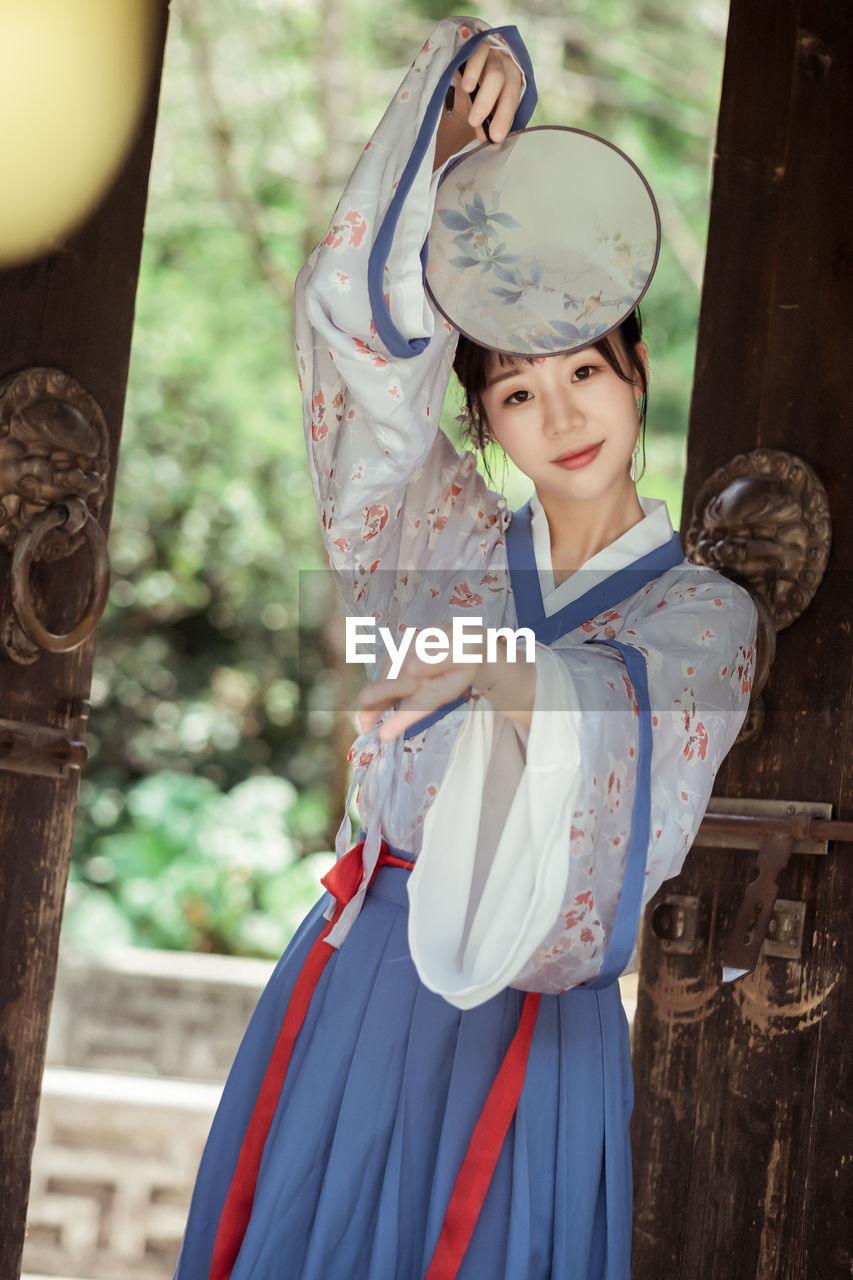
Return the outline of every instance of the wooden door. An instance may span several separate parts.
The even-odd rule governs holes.
[[[732,0],[714,174],[709,241],[688,449],[685,522],[700,484],[735,455],[759,446],[787,450],[810,463],[828,489],[834,530],[829,570],[817,597],[791,629],[782,633],[766,696],[766,724],[755,744],[735,748],[717,780],[717,796],[830,802],[837,818],[853,817],[853,421],[851,411],[853,252],[853,7],[832,0]],[[802,960],[763,957],[754,973],[730,987],[720,982],[722,949],[755,865],[755,854],[695,848],[678,880],[662,890],[699,898],[699,945],[694,955],[668,954],[645,921],[634,1052],[636,1077],[634,1274],[637,1280],[803,1280],[853,1275],[853,984],[849,970],[850,904],[853,899],[853,845],[830,845],[828,856],[793,856],[780,884],[780,897],[807,904]]]
[[[44,654],[27,666],[0,655],[0,1277],[19,1276],[33,1144],[78,783],[95,641],[67,654]],[[108,492],[98,520],[107,530],[122,419],[145,206],[169,0],[155,0],[160,14],[151,94],[131,152],[110,194],[85,226],[58,253],[13,270],[0,271],[0,384],[19,371],[41,366],[59,369],[78,383],[100,404],[110,439]],[[85,546],[69,558],[48,566],[34,565],[32,589],[36,609],[52,631],[65,633],[86,608],[92,575],[91,559]],[[0,619],[10,610],[10,553],[0,549]]]

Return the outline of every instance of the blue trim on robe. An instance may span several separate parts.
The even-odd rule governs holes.
[[[406,740],[423,732],[439,720],[468,701],[468,695],[464,694],[451,701],[439,707],[434,711],[411,726],[403,734],[403,738]]]
[[[530,502],[514,513],[506,535],[507,556],[518,622],[518,626],[527,626],[535,632],[537,641],[549,644],[623,600],[683,561],[684,557],[678,534],[674,533],[668,541],[605,579],[550,617],[546,615],[542,598],[540,580],[533,549]],[[405,740],[421,733],[467,700],[465,694],[443,705],[404,732]]]
[[[552,615],[546,615],[541,593],[541,585],[533,548],[530,501],[514,514],[506,535],[507,556],[519,624],[533,628],[540,643],[549,644],[632,595],[668,570],[683,562],[684,557],[678,534],[674,533],[667,542],[640,557],[627,566],[612,573]]]
[[[549,617],[545,613],[533,545],[530,502],[515,513],[506,534],[507,555],[519,626],[528,626],[535,631],[538,642],[548,644],[622,601],[684,560],[678,535],[604,579]],[[618,641],[596,638],[584,643],[605,645],[616,651],[622,658],[637,699],[639,714],[639,731],[637,773],[629,842],[621,891],[611,936],[599,974],[584,986],[598,989],[615,981],[631,959],[639,926],[651,825],[651,780],[652,728],[646,659],[638,648]]]
[[[391,355],[398,358],[411,358],[421,353],[429,344],[429,336],[407,340],[394,325],[385,299],[384,272],[403,205],[423,161],[436,128],[453,75],[458,67],[469,58],[479,44],[489,35],[501,34],[518,60],[526,78],[526,86],[512,125],[513,130],[524,129],[538,101],[532,64],[516,26],[510,25],[485,30],[471,37],[456,54],[444,72],[430,99],[413,148],[375,238],[369,255],[367,279],[369,300],[374,323],[379,337]]]
[[[611,574],[549,617],[545,612],[533,546],[530,502],[514,514],[506,536],[507,556],[518,624],[532,629],[539,643],[549,644],[622,601],[684,560],[679,537],[675,532],[670,539],[626,567]],[[637,776],[623,882],[612,931],[600,973],[584,986],[595,990],[614,982],[629,963],[633,953],[640,920],[651,823],[651,782],[652,726],[646,659],[638,648],[618,641],[596,638],[584,642],[609,646],[621,656],[637,700],[639,715]],[[403,735],[407,739],[423,731],[467,700],[463,694],[410,727]]]
[[[586,643],[605,645],[617,651],[623,659],[637,700],[639,712],[639,735],[636,783],[631,822],[631,830],[618,906],[604,960],[598,976],[583,985],[594,989],[604,987],[615,981],[631,960],[639,927],[651,828],[651,790],[652,722],[646,661],[645,657],[637,648],[614,640],[598,639]]]

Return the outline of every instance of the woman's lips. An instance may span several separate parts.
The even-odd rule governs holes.
[[[603,442],[599,442],[582,450],[566,454],[554,460],[555,464],[564,469],[573,470],[582,468],[589,464],[597,457]]]

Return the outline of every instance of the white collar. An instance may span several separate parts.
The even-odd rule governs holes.
[[[644,518],[613,542],[591,557],[575,572],[559,586],[555,587],[550,548],[550,533],[546,514],[535,493],[531,499],[531,530],[535,560],[539,575],[542,598],[546,616],[550,616],[617,571],[628,566],[636,560],[668,542],[674,534],[665,501],[640,497]]]

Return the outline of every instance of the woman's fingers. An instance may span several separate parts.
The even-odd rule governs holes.
[[[415,690],[418,682],[412,678],[402,675],[396,678],[385,677],[369,685],[359,693],[359,702],[363,708],[370,709],[387,705],[410,695]]]
[[[484,39],[467,60],[461,82],[461,87],[469,94],[474,90],[478,83],[481,73],[489,55],[492,49]]]
[[[459,667],[444,671],[442,675],[420,682],[420,687],[396,710],[381,724],[378,734],[380,741],[390,741],[406,731],[411,726],[466,690],[470,684],[470,672],[465,668]]]
[[[481,123],[486,116],[492,113],[505,90],[508,91],[510,86],[509,67],[513,65],[508,56],[492,52],[480,76],[476,97],[473,103],[469,117],[470,123]]]
[[[520,72],[508,55],[498,55],[503,57],[505,64],[505,77],[491,111],[490,135],[492,142],[500,142],[510,131],[517,111],[521,96],[522,77]],[[475,107],[479,105],[479,95]]]
[[[456,661],[453,657],[455,640],[452,621],[435,625],[433,629],[443,631],[447,641],[444,651],[435,655],[438,660],[426,661],[420,655],[417,642],[406,654],[401,668],[393,678],[384,675],[363,689],[359,695],[360,710],[357,718],[362,732],[367,732],[391,709],[396,707],[380,726],[379,739],[386,742],[405,731],[408,727],[464,692],[482,669],[481,665],[469,660]],[[474,641],[474,634],[468,634],[468,641]]]
[[[388,708],[410,696],[416,691],[419,682],[411,677],[402,675],[396,679],[384,678],[378,680],[360,692],[358,700],[361,708],[357,715],[357,719],[362,732],[368,732]]]
[[[460,86],[470,94],[477,86],[477,93],[468,116],[468,122],[481,140],[486,140],[482,122],[491,115],[490,134],[492,141],[500,141],[510,130],[521,96],[522,76],[512,57],[507,53],[486,46],[484,57],[476,58],[483,48],[482,44],[468,61]]]
[[[357,718],[362,732],[368,732],[388,710],[400,704],[381,726],[379,736],[381,740],[389,740],[469,687],[477,668],[470,662],[455,663],[449,656],[440,664],[426,663],[412,652],[407,656],[403,668],[395,678],[383,677],[366,687],[359,695],[360,710]]]

